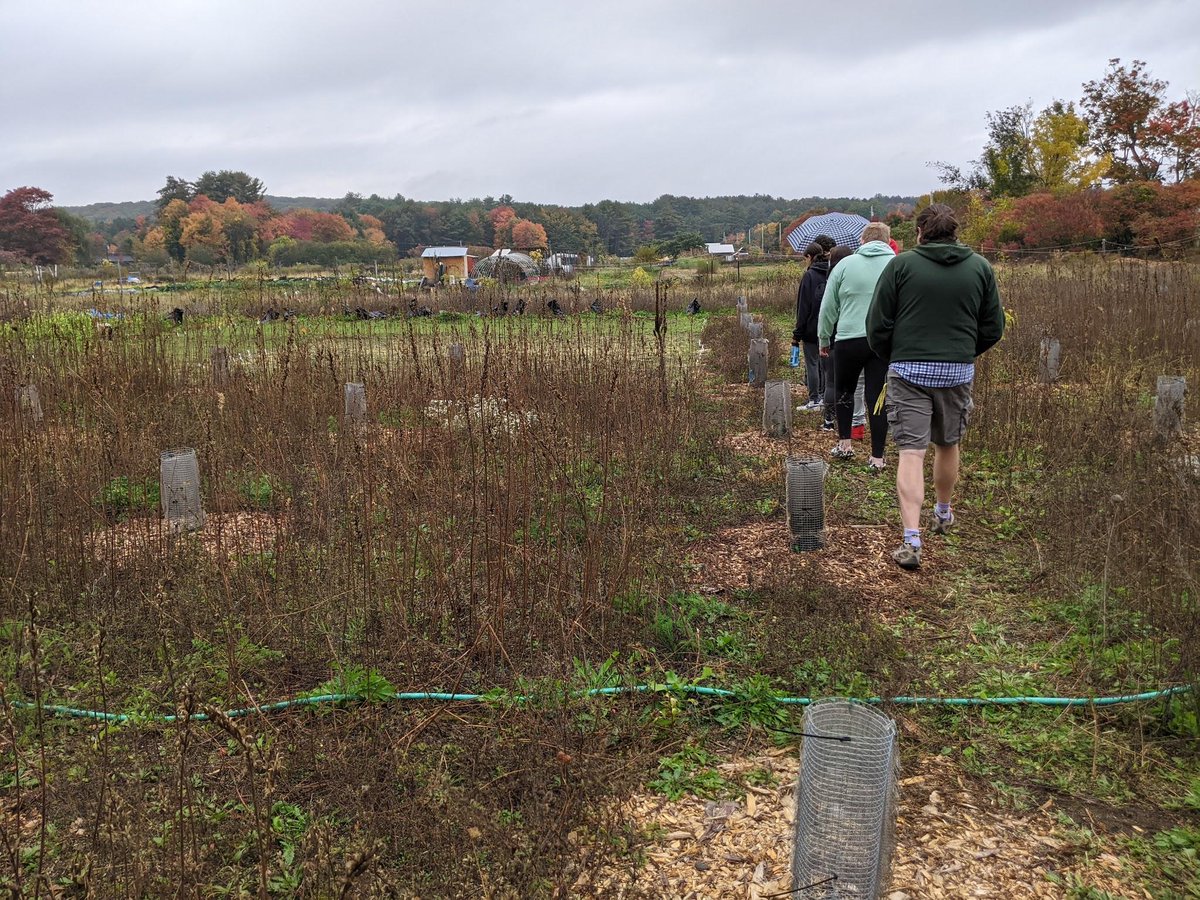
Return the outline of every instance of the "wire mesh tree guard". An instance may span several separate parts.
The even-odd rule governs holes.
[[[790,546],[793,552],[804,552],[822,549],[826,544],[824,505],[824,481],[828,466],[823,459],[812,457],[792,457],[787,458],[785,465],[785,502],[790,538]]]
[[[24,417],[32,424],[37,425],[43,421],[43,412],[38,387],[33,384],[26,384],[18,387],[15,392],[16,405],[19,412]]]
[[[1184,410],[1187,387],[1186,376],[1158,376],[1154,406],[1154,424],[1156,433],[1162,437],[1173,437],[1182,432],[1183,426]]]
[[[1039,383],[1049,384],[1058,380],[1060,372],[1061,356],[1061,342],[1057,339],[1048,336],[1041,339],[1039,351]]]
[[[202,527],[206,518],[202,506],[197,454],[193,448],[178,448],[160,452],[160,501],[164,518],[172,532],[193,530]]]
[[[344,387],[344,416],[347,422],[355,425],[365,423],[367,415],[367,403],[364,383],[346,383]]]
[[[748,354],[748,383],[757,386],[761,386],[765,384],[767,374],[768,362],[769,343],[767,339],[758,338],[750,340]]]
[[[210,354],[211,375],[213,384],[218,387],[226,384],[230,377],[230,366],[228,349],[223,347],[214,347]]]
[[[766,435],[772,438],[788,438],[792,432],[792,406],[791,383],[787,381],[775,380],[765,382],[763,412],[763,428]]]
[[[792,870],[794,896],[841,900],[848,898],[876,900],[887,890],[893,846],[898,766],[896,723],[867,704],[845,699],[830,699],[815,702],[806,709],[802,730],[804,734],[796,792]]]

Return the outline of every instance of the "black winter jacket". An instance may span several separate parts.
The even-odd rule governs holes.
[[[818,322],[821,303],[830,271],[829,260],[819,260],[810,264],[803,276],[798,290],[795,323],[792,338],[795,343],[805,342],[814,343],[818,342]]]

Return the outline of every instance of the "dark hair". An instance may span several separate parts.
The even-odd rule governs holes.
[[[824,234],[820,234],[814,238],[813,243],[820,245],[826,253],[832,251],[837,244],[832,238]]]
[[[941,242],[952,242],[957,240],[957,232],[959,224],[952,209],[947,204],[934,203],[924,209],[917,215],[916,224],[921,233],[921,243]]]
[[[855,251],[849,247],[841,246],[836,246],[831,252],[829,257],[831,268],[843,259],[848,257],[854,255]]]
[[[818,260],[826,259],[828,255],[827,248],[815,241],[808,245],[804,252],[804,256],[809,258],[815,261]]]

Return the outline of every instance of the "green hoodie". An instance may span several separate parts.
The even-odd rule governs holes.
[[[1004,328],[1004,314],[993,270],[984,258],[961,244],[926,243],[896,257],[880,277],[867,318],[867,336],[872,350],[886,360],[904,361],[970,362],[1001,340]]]
[[[822,348],[829,347],[831,336],[836,332],[837,341],[866,337],[866,317],[878,279],[886,266],[895,256],[889,244],[879,241],[872,241],[859,247],[855,254],[844,259],[835,266],[829,276],[821,304],[818,327],[819,344]]]

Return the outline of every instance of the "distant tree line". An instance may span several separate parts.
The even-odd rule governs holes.
[[[879,215],[912,209],[913,197],[783,199],[764,195],[699,198],[665,195],[648,204],[605,200],[580,207],[519,202],[508,196],[430,201],[349,194],[336,201],[309,199],[316,210],[293,198],[266,198],[264,183],[242,171],[206,172],[194,181],[168,175],[152,209],[94,224],[61,209],[53,213],[64,232],[47,231],[36,255],[14,246],[12,258],[90,262],[118,253],[156,267],[170,263],[236,266],[260,259],[279,264],[387,261],[435,245],[464,245],[483,252],[492,247],[608,256],[671,257],[703,248],[704,241],[746,243],[770,252],[782,248],[786,223],[807,210],[830,208]],[[50,209],[50,195],[42,190],[37,195],[42,213]],[[113,211],[138,208],[130,204],[106,206]]]
[[[700,241],[747,240],[750,230],[765,223],[784,223],[819,205],[867,215],[873,210],[878,216],[898,207],[912,208],[914,197],[834,198],[813,197],[790,200],[763,195],[702,198],[664,195],[647,204],[606,200],[577,207],[517,202],[510,196],[428,202],[409,199],[399,195],[392,198],[347,194],[337,208],[343,212],[369,213],[380,220],[389,239],[403,251],[412,247],[446,244],[489,247],[524,246],[518,239],[508,244],[504,227],[509,213],[497,217],[496,210],[510,210],[515,219],[540,225],[545,234],[545,247],[552,250],[629,257],[641,246],[660,244],[669,252],[673,242],[686,235],[685,246]],[[779,228],[773,230],[775,244],[765,249],[779,249]]]

